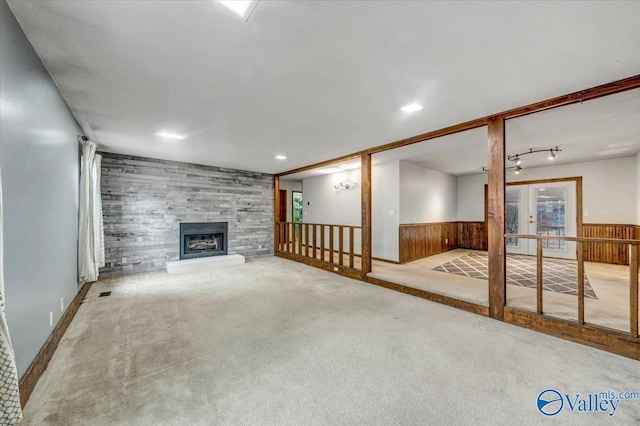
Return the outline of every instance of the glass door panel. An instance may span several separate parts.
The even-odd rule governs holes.
[[[577,236],[576,199],[576,188],[575,181],[536,184],[508,185],[505,192],[506,232],[513,234],[520,234],[554,236]],[[576,259],[575,243],[557,240],[543,240],[543,256],[572,259]],[[506,242],[507,253],[531,255],[536,255],[536,240],[528,239],[508,238]]]
[[[576,181],[567,182],[561,182],[529,185],[530,205],[535,207],[529,211],[530,218],[529,233],[534,235],[557,236],[577,236],[576,195]],[[561,240],[543,240],[543,256],[572,259],[576,259],[576,247],[575,242],[569,242]],[[535,240],[530,240],[530,254],[535,254],[536,244]]]

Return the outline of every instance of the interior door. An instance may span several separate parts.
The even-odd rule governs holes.
[[[508,233],[522,233],[532,235],[567,236],[577,236],[577,230],[576,181],[567,181],[521,185],[511,185],[506,188],[506,224]],[[543,245],[543,256],[548,257],[576,259],[576,243],[557,240],[544,240]],[[507,240],[507,252],[517,254],[536,255],[536,240],[511,238]]]

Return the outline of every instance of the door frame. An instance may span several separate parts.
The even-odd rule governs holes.
[[[577,177],[553,178],[549,179],[531,180],[522,181],[506,182],[505,186],[527,185],[564,182],[575,181],[576,187],[576,233],[577,237],[583,237],[583,191],[582,176],[575,176]],[[488,199],[487,195],[488,191],[488,184],[485,184],[485,229],[487,228],[488,210]]]

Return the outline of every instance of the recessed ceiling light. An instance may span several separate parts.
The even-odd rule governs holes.
[[[406,113],[411,113],[422,109],[424,108],[420,105],[414,102],[414,103],[407,105],[400,109]]]
[[[275,159],[280,160],[286,160],[287,158],[286,156],[282,155],[277,155],[276,154]]]
[[[157,133],[158,136],[169,139],[177,140],[181,140],[185,139],[185,136],[179,135],[174,133],[163,131],[161,131]]]
[[[255,7],[258,0],[218,0],[221,4],[225,6],[243,18],[247,19]]]

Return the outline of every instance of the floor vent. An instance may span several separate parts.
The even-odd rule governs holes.
[[[104,297],[109,296],[111,295],[111,291],[106,291],[108,292],[101,292],[99,295],[99,297]]]

